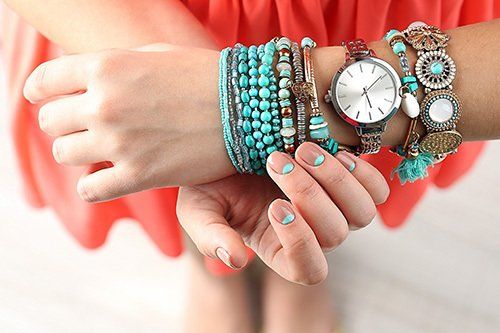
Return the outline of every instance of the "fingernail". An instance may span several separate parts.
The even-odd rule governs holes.
[[[339,151],[335,156],[345,167],[347,169],[351,172],[355,171],[356,165],[354,158],[351,154],[344,151]]]
[[[283,153],[274,153],[268,158],[268,162],[270,167],[274,172],[279,174],[284,175],[288,174],[293,171],[294,167],[294,165],[292,161],[288,155]]]
[[[315,167],[319,166],[324,163],[325,159],[324,155],[318,147],[312,144],[308,144],[304,146],[303,147],[303,148],[299,150],[300,157],[308,164]]]
[[[219,246],[216,250],[216,253],[217,257],[229,267],[233,269],[238,269],[238,267],[234,266],[231,261],[231,258],[229,254],[224,248],[220,247]]]
[[[285,225],[291,224],[295,219],[295,215],[293,211],[290,206],[290,204],[284,201],[280,201],[279,203],[275,204],[271,212],[274,218],[282,224]]]

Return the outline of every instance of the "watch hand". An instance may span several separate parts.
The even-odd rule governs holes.
[[[363,94],[361,94],[365,96],[368,103],[371,109],[372,108],[373,108],[370,100],[368,94],[368,92],[366,88],[367,87],[363,88]]]
[[[379,76],[366,90],[366,92],[372,88],[382,77],[383,76]]]

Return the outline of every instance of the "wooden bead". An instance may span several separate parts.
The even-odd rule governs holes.
[[[291,117],[293,113],[292,109],[289,107],[285,107],[281,109],[281,115],[284,117]]]
[[[295,151],[295,146],[293,145],[285,144],[284,146],[286,153],[291,154],[293,154]]]

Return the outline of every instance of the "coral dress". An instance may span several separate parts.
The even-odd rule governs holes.
[[[37,107],[29,104],[22,96],[22,88],[25,79],[36,66],[60,54],[59,48],[34,30],[11,11],[5,10],[3,14],[2,45],[8,77],[9,110],[12,116],[13,136],[26,197],[35,208],[47,206],[54,210],[68,231],[85,247],[96,248],[103,244],[111,227],[117,219],[128,217],[138,222],[163,253],[169,256],[179,256],[183,250],[182,237],[175,212],[177,189],[154,190],[131,195],[111,202],[91,205],[79,199],[74,188],[83,169],[65,167],[56,164],[51,155],[52,139],[41,132],[37,125]],[[264,42],[278,35],[285,35],[296,41],[307,35],[315,39],[320,46],[337,45],[344,39],[360,37],[368,41],[380,39],[389,28],[403,29],[411,22],[419,20],[447,29],[492,19],[500,16],[500,7],[495,0],[272,0],[185,0],[184,3],[214,37],[221,48],[239,41],[247,44]],[[390,182],[391,196],[386,204],[379,208],[380,217],[387,226],[394,227],[401,225],[430,186],[446,187],[452,184],[471,168],[482,148],[483,143],[465,143],[459,153],[450,157],[430,171],[430,176],[425,180],[403,186],[396,180]],[[370,161],[387,176],[398,162],[398,158],[384,150],[380,155],[368,157]],[[221,263],[208,261],[208,269],[217,274],[224,274],[227,270]]]

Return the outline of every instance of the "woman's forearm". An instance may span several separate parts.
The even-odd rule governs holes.
[[[457,68],[457,76],[453,83],[454,91],[460,98],[463,104],[462,115],[457,127],[465,141],[484,140],[492,140],[500,138],[500,78],[498,74],[499,66],[498,54],[500,53],[500,19],[488,22],[472,25],[448,31],[451,37],[448,47],[447,52],[455,61]],[[330,86],[332,77],[342,65],[344,60],[344,50],[340,47],[317,48],[313,53],[318,91],[318,95],[325,95]],[[353,128],[338,117],[330,104],[321,101],[321,106],[328,118],[334,137],[340,142],[353,145],[358,144],[358,139]],[[383,137],[383,145],[389,145],[403,143],[410,119],[402,112],[400,112],[389,122],[387,130]],[[393,54],[391,49],[385,41],[378,41],[369,44],[379,57],[390,63],[394,68],[399,70],[398,58]],[[413,67],[416,60],[416,53],[412,50],[407,53]],[[423,133],[423,125],[419,131]]]
[[[166,42],[172,44],[194,46],[206,48],[214,48],[215,44],[203,27],[181,2],[173,0],[162,1],[148,0],[131,0],[127,1],[115,0],[48,0],[42,1],[20,0],[4,0],[8,5],[45,36],[62,47],[66,52],[85,52],[111,48],[125,48],[160,42]]]

